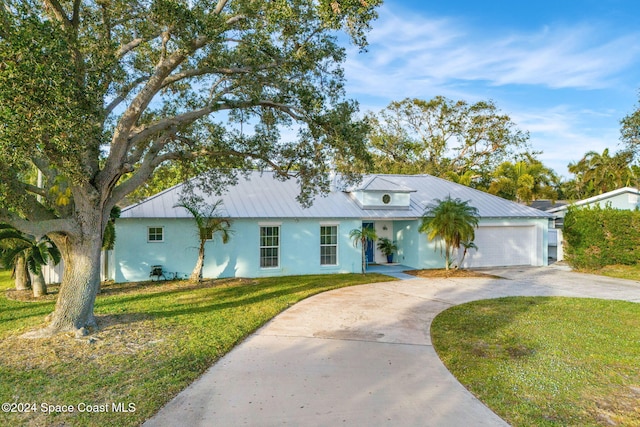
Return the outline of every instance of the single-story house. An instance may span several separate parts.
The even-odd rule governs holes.
[[[425,208],[437,199],[460,198],[478,209],[480,218],[475,240],[476,248],[469,251],[463,267],[488,267],[521,265],[542,266],[547,264],[549,214],[461,185],[428,175],[392,175],[378,174],[364,176],[360,185],[350,188],[341,188],[336,178],[328,195],[315,198],[312,207],[304,208],[295,200],[299,190],[295,180],[282,181],[274,178],[273,173],[256,171],[242,178],[219,197],[208,197],[210,203],[222,199],[220,214],[232,220],[232,235],[227,245],[215,238],[207,244],[203,276],[208,278],[255,277],[286,275],[361,272],[361,248],[355,247],[349,236],[350,230],[373,226],[379,237],[386,237],[394,241],[398,248],[393,261],[414,269],[441,268],[445,264],[437,246],[418,231]],[[179,185],[122,210],[121,216],[116,222],[116,241],[113,258],[116,282],[147,280],[153,265],[161,265],[171,276],[184,277],[191,272],[196,262],[198,250],[197,228],[193,219],[185,209],[174,207],[180,200],[181,189]],[[386,258],[371,241],[366,250],[367,263],[386,263]]]
[[[585,199],[561,206],[551,207],[545,211],[559,219],[565,217],[569,207],[592,207],[599,206],[603,208],[610,205],[612,209],[633,210],[640,208],[640,190],[630,187],[624,187],[618,189]]]
[[[624,187],[618,189],[585,199],[574,202],[553,207],[546,209],[547,213],[551,214],[554,219],[549,238],[550,244],[550,256],[558,261],[563,260],[563,249],[562,245],[563,241],[562,232],[565,217],[570,207],[594,207],[598,206],[604,208],[608,206],[614,209],[629,210],[634,210],[640,208],[640,190],[630,187]]]

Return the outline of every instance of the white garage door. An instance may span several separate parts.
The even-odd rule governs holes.
[[[478,248],[477,250],[470,250],[464,262],[464,267],[493,267],[504,266],[533,265],[536,259],[535,230],[535,226],[523,226],[519,227],[513,226],[486,226],[480,227],[476,230],[476,237],[474,242]]]

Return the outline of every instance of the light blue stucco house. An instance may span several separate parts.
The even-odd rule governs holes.
[[[203,276],[208,278],[277,276],[286,275],[361,272],[361,248],[355,248],[348,235],[353,228],[374,227],[379,237],[386,237],[396,242],[398,249],[393,262],[417,269],[444,267],[443,259],[434,242],[429,242],[424,234],[417,233],[426,205],[448,196],[465,200],[478,209],[481,217],[475,240],[478,249],[469,251],[463,267],[487,267],[521,265],[542,266],[547,264],[547,237],[549,214],[464,186],[427,175],[366,175],[358,186],[346,189],[335,185],[326,197],[317,197],[310,208],[304,208],[295,200],[299,190],[295,180],[282,181],[275,179],[272,172],[251,172],[219,197],[209,197],[211,202],[222,198],[221,214],[231,219],[233,234],[229,243],[225,245],[215,239],[207,243]],[[162,264],[164,271],[183,277],[192,271],[197,257],[197,239],[194,221],[185,209],[173,207],[180,201],[181,186],[176,186],[123,210],[116,224],[117,239],[113,255],[116,282],[148,280],[151,266]],[[367,249],[367,262],[385,264],[387,258],[371,243]]]

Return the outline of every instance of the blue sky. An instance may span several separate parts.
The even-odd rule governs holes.
[[[620,120],[638,107],[640,84],[640,0],[556,0],[552,1],[486,0],[481,1],[453,0],[386,0],[368,38],[370,44],[365,54],[350,47],[345,67],[348,97],[359,101],[363,112],[380,110],[393,101],[411,97],[426,99],[439,95],[472,103],[481,100],[493,100],[501,112],[509,115],[519,128],[529,132],[532,149],[544,152],[538,157],[562,176],[568,176],[567,163],[578,160],[588,151],[617,150],[621,147],[619,139]]]

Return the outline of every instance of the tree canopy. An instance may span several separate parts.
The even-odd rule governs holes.
[[[437,199],[432,203],[428,205],[423,215],[421,224],[418,231],[425,234],[429,240],[437,240],[437,244],[440,248],[445,260],[445,269],[447,270],[454,265],[454,251],[459,250],[460,246],[465,246],[464,256],[466,249],[472,247],[477,248],[473,242],[475,238],[475,229],[478,225],[479,219],[479,213],[478,209],[470,205],[468,201],[464,201],[458,198],[453,199],[449,196],[443,200]],[[461,258],[457,266],[463,262]]]
[[[76,329],[94,325],[93,308],[99,273],[97,267],[102,237],[113,206],[152,177],[155,170],[170,162],[178,163],[184,176],[201,176],[199,184],[217,192],[235,179],[238,170],[270,167],[280,178],[295,177],[301,185],[300,202],[305,203],[330,185],[326,175],[331,163],[343,165],[345,174],[367,157],[363,140],[368,126],[352,118],[358,105],[344,99],[342,63],[346,51],[338,44],[338,31],[345,31],[356,46],[366,47],[365,35],[381,0],[276,0],[267,2],[251,0],[108,0],[96,2],[83,0],[7,0],[0,9],[0,171],[0,220],[36,237],[47,234],[62,251],[66,269],[50,331]],[[29,179],[37,169],[44,179],[38,184]],[[288,128],[293,137],[285,140],[281,131]]]
[[[565,194],[571,199],[580,199],[594,196],[626,186],[634,186],[638,184],[638,169],[633,165],[634,153],[629,150],[620,151],[611,155],[609,149],[605,148],[602,153],[591,151],[587,152],[579,161],[570,163],[567,168],[575,177],[565,184]]]
[[[516,154],[528,152],[528,134],[518,129],[509,116],[501,113],[492,101],[482,101],[472,104],[461,100],[453,101],[440,95],[428,101],[417,99],[407,99],[392,103],[379,113],[368,115],[372,128],[370,146],[374,156],[375,169],[379,172],[410,173],[426,173],[475,186],[487,186],[492,171],[504,161],[513,160]]]
[[[637,156],[640,149],[640,103],[639,101],[635,111],[624,117],[621,121],[621,140],[626,145],[627,149],[633,152]]]
[[[544,166],[542,162],[530,156],[525,159],[514,163],[510,162],[504,162],[496,168],[492,175],[492,180],[488,190],[489,193],[494,194],[509,200],[513,200],[523,203],[528,203],[538,199],[548,199],[555,200],[559,197],[556,188],[559,184],[559,179],[555,173],[550,169]]]

